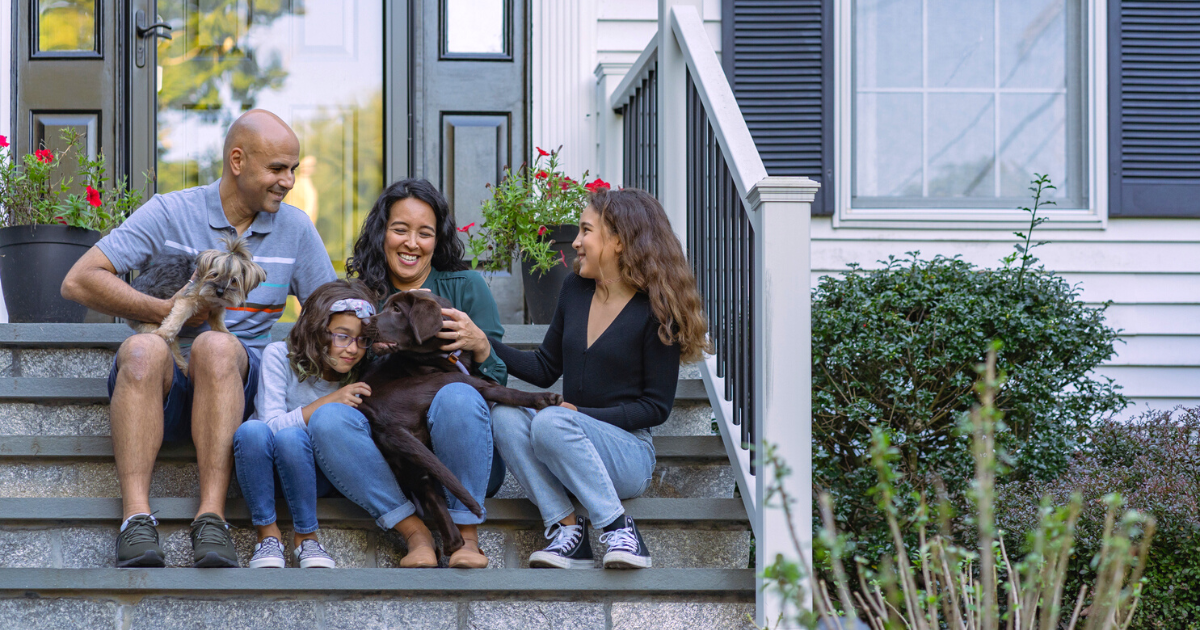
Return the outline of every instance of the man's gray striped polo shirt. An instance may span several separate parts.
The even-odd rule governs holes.
[[[250,346],[260,350],[270,342],[270,327],[280,318],[289,294],[297,295],[302,304],[319,285],[336,279],[336,274],[316,228],[304,211],[282,203],[278,213],[259,212],[244,235],[255,260],[267,273],[267,279],[251,292],[243,308],[225,310],[226,327]],[[155,196],[136,211],[121,225],[96,244],[120,274],[146,267],[153,257],[166,253],[193,255],[207,249],[225,250],[220,238],[236,234],[220,205],[219,180],[207,185]],[[185,345],[208,325],[181,332],[181,344]]]

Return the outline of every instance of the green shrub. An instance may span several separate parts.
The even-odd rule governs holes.
[[[1111,380],[1097,377],[1092,370],[1113,355],[1117,332],[1104,323],[1106,305],[1095,309],[1081,302],[1077,289],[1050,272],[1021,265],[985,271],[957,258],[922,259],[914,252],[904,259],[889,258],[882,270],[866,271],[854,264],[845,276],[823,278],[812,296],[814,485],[834,498],[836,526],[856,541],[853,551],[873,560],[889,550],[887,528],[868,493],[876,482],[869,455],[872,428],[885,429],[899,454],[897,497],[910,502],[899,509],[912,513],[912,491],[927,489],[935,479],[943,479],[950,497],[958,505],[973,474],[970,441],[955,430],[961,418],[973,405],[974,368],[993,339],[1002,341],[998,367],[1008,377],[995,400],[1006,421],[997,428],[996,443],[1007,465],[998,480],[1051,479],[1065,469],[1072,454],[1080,447],[1091,424],[1124,408],[1128,402]]]
[[[1200,408],[1175,412],[1151,412],[1129,422],[1105,421],[1094,428],[1091,443],[1074,457],[1065,473],[1051,481],[1028,480],[999,486],[997,494],[998,525],[1009,532],[1008,540],[1016,541],[1037,526],[1037,508],[1042,496],[1050,496],[1053,504],[1062,506],[1074,492],[1083,495],[1083,509],[1077,527],[1076,549],[1068,592],[1095,575],[1087,560],[1099,549],[1106,515],[1102,497],[1109,493],[1120,493],[1129,508],[1155,516],[1158,529],[1148,555],[1144,581],[1143,598],[1131,629],[1190,629],[1200,626],[1200,437]]]

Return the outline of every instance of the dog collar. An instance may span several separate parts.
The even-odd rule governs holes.
[[[469,371],[460,359],[461,349],[453,353],[442,355],[454,365],[463,373],[469,376],[470,375]]]

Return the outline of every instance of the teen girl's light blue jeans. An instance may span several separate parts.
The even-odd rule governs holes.
[[[263,421],[251,420],[243,423],[235,433],[233,443],[236,475],[251,516],[252,523],[256,526],[268,525],[276,521],[276,480],[278,480],[292,517],[295,533],[307,534],[318,530],[317,498],[332,493],[333,487],[316,466],[311,438],[308,431],[300,427],[286,427],[275,434]]]
[[[312,436],[317,463],[331,483],[346,497],[367,511],[382,529],[391,529],[402,520],[415,513],[415,507],[402,492],[390,468],[374,443],[367,418],[354,407],[331,402],[320,407],[310,417],[308,428]],[[495,453],[489,409],[482,397],[471,385],[453,383],[442,388],[435,397],[428,413],[428,422],[434,453],[459,480],[481,507],[486,495],[494,494],[503,482],[505,464]],[[455,496],[445,493],[452,522],[462,525],[478,524],[486,521],[486,510],[482,517],[475,516]]]
[[[546,527],[573,514],[575,509],[567,493],[568,489],[579,500],[595,527],[601,528],[611,523],[625,511],[620,501],[641,495],[649,485],[655,468],[655,452],[649,430],[631,432],[563,407],[549,407],[535,413],[531,409],[497,406],[492,411],[494,435],[499,452],[529,497],[538,507]]]

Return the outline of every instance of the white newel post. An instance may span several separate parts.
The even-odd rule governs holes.
[[[686,86],[687,68],[685,58],[670,23],[670,10],[676,6],[693,6],[698,14],[702,13],[703,0],[658,0],[658,46],[657,95],[658,104],[657,127],[658,133],[657,146],[658,199],[662,205],[680,242],[686,245],[687,221],[687,178],[683,175],[687,157],[687,93]]]
[[[595,88],[596,124],[596,153],[597,175],[602,177],[615,188],[623,187],[623,117],[610,107],[610,100],[618,85],[630,69],[631,63],[602,62],[595,68],[596,84]]]
[[[819,184],[811,179],[798,177],[767,177],[754,186],[747,196],[756,225],[755,348],[758,372],[756,399],[759,403],[756,452],[762,452],[763,443],[772,443],[794,472],[784,485],[794,500],[793,521],[811,571],[812,510],[811,473],[812,463],[810,265],[810,208]],[[764,490],[774,475],[760,465],[756,471],[757,503],[762,511],[761,533],[756,542],[758,571],[773,562],[777,554],[796,558],[786,519],[777,499],[772,506],[766,506]],[[758,625],[772,627],[782,608],[778,595],[764,596],[760,577],[756,605]]]

